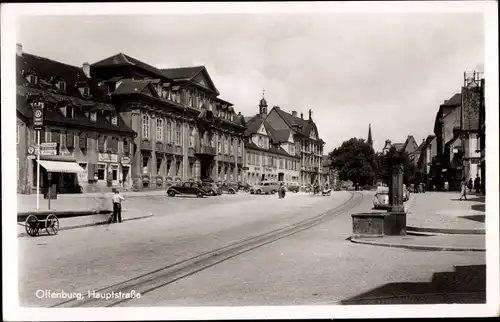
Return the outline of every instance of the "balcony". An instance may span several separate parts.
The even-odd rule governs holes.
[[[230,155],[229,158],[229,162],[230,162],[234,163],[235,161],[235,156],[234,155]]]
[[[152,145],[151,141],[147,140],[142,140],[140,146],[141,150],[152,150]]]
[[[181,155],[183,154],[183,150],[182,146],[175,146],[174,149],[174,154]]]
[[[215,148],[210,146],[204,145],[199,145],[195,151],[195,154],[200,155],[210,155],[215,156],[216,154]]]
[[[170,154],[174,154],[175,152],[174,146],[171,144],[165,144],[164,146],[164,150],[165,152]]]
[[[188,150],[188,156],[193,157],[195,154],[195,148],[193,147],[189,147]]]
[[[155,151],[158,152],[163,152],[165,147],[165,145],[161,142],[156,142],[155,145]]]
[[[243,159],[240,155],[238,158],[237,156],[237,163],[239,164],[243,164]]]

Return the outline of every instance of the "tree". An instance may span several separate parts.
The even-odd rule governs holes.
[[[342,180],[349,180],[353,182],[357,191],[360,185],[371,184],[375,175],[374,170],[374,152],[372,148],[369,144],[365,143],[363,139],[352,138],[347,141],[344,141],[340,147],[335,149],[329,154],[329,158],[331,161],[331,168],[338,171],[339,179]]]
[[[410,184],[419,179],[419,174],[417,173],[417,169],[413,162],[410,161],[409,156],[405,151],[398,151],[393,147],[385,154],[377,154],[375,157],[375,166],[376,178],[381,180],[388,184],[390,179],[390,160],[399,153],[400,158],[404,168],[404,173],[403,180],[406,185]]]

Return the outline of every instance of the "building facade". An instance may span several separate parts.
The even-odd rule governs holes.
[[[245,122],[242,115],[235,113],[233,104],[219,98],[219,93],[204,66],[168,69],[161,70],[122,53],[91,64],[91,76],[104,87],[124,120],[137,134],[134,141],[134,150],[131,160],[133,181],[135,189],[162,189],[175,181],[206,180],[237,182],[243,180]]]
[[[312,118],[312,110],[309,110],[309,119],[304,119],[303,114],[299,117],[294,110],[291,114],[284,111],[279,106],[274,106],[267,116],[266,121],[271,127],[277,131],[290,130],[293,136],[293,140],[295,143],[295,150],[298,154],[300,158],[300,162],[299,183],[302,185],[313,184],[316,182],[323,184],[323,171],[322,163],[323,149],[325,142],[319,137],[319,133],[316,125]]]
[[[296,150],[293,133],[288,129],[278,131],[271,127],[266,120],[267,116],[267,102],[263,97],[259,104],[259,113],[252,117],[246,118],[247,129],[245,133],[246,163],[247,168],[245,182],[251,184],[256,184],[261,181],[295,182],[299,182],[300,170],[300,158]]]
[[[436,136],[432,134],[427,136],[419,147],[420,154],[418,159],[417,166],[418,171],[423,175],[422,179],[426,184],[427,190],[432,190],[434,183],[431,179],[436,176],[437,170],[432,164],[433,160],[435,160],[437,153]]]
[[[34,193],[37,188],[37,163],[35,155],[37,150],[37,131],[33,127],[33,105],[42,106],[44,111],[44,127],[40,132],[40,142],[50,147],[41,150],[40,163],[40,190],[45,190],[49,185],[48,172],[52,173],[50,183],[55,186],[58,193],[74,193],[90,191],[100,191],[113,187],[129,187],[132,182],[129,170],[133,139],[136,133],[124,121],[99,87],[89,76],[87,63],[80,68],[23,52],[22,46],[18,44],[16,57],[17,77],[17,100],[16,104],[17,116],[17,193]]]

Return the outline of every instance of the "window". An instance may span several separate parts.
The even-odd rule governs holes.
[[[38,132],[40,132],[39,136],[40,134],[40,143],[45,143],[46,139],[45,141],[45,129],[43,129]],[[35,133],[35,142],[36,142],[38,134],[36,132],[38,131],[33,132]]]
[[[106,138],[103,136],[99,136],[98,141],[98,151],[100,152],[104,152],[105,150],[105,146]]]
[[[51,142],[61,143],[60,142],[60,132],[57,130],[52,130],[51,133]]]
[[[163,120],[161,119],[157,119],[156,124],[156,141],[161,142],[163,142]]]
[[[116,125],[118,124],[118,118],[115,114],[115,116],[112,116],[111,119],[111,124]]]
[[[118,151],[118,138],[114,137],[109,137],[107,141],[107,150],[109,150],[113,153],[117,153]]]
[[[191,90],[187,90],[188,106],[193,106],[193,98]]]
[[[38,80],[36,75],[30,74],[32,75],[28,75],[27,79],[30,84],[35,85],[36,85]]]
[[[90,115],[90,120],[94,122],[98,121],[97,120],[97,113],[95,112],[91,112]]]
[[[198,98],[198,106],[200,109],[203,105],[204,97],[200,94]]]
[[[194,147],[195,135],[195,128],[191,126],[190,129],[190,136],[189,147]],[[206,143],[204,142],[203,142],[204,144]]]
[[[221,148],[221,143],[220,138],[217,143],[217,150],[218,152],[222,152],[221,150],[222,146]]]
[[[181,124],[176,124],[176,143],[177,145],[181,145],[181,139],[182,133],[181,128]]]
[[[173,143],[173,123],[170,121],[168,121],[167,124],[167,142],[169,143]]]
[[[74,134],[71,132],[67,132],[66,135],[66,147],[69,148],[74,148]]]
[[[125,154],[129,154],[130,152],[130,146],[129,141],[128,139],[124,139],[123,142],[123,153]]]
[[[87,147],[87,135],[84,133],[80,133],[79,138],[79,148],[82,149],[86,149]]]
[[[106,165],[102,164],[98,164],[98,169],[97,174],[98,180],[105,180],[105,173]]]
[[[64,81],[58,81],[56,85],[57,89],[61,91],[66,91],[66,82]]]
[[[149,120],[150,122],[149,116],[145,114],[142,118],[142,135],[143,139],[149,139],[150,129]]]
[[[66,117],[72,119],[74,118],[74,110],[75,110],[73,106],[66,106]]]
[[[88,86],[86,86],[82,88],[82,96],[87,97],[91,96],[90,95],[90,90]]]

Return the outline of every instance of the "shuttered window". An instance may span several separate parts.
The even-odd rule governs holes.
[[[129,154],[130,152],[130,148],[129,139],[124,139],[123,144],[123,153],[125,154]]]
[[[87,134],[83,133],[80,133],[79,136],[79,148],[82,149],[87,149]]]
[[[108,137],[107,142],[107,149],[111,151],[113,153],[117,153],[118,151],[118,139],[115,137]]]
[[[66,132],[66,147],[69,148],[74,148],[74,134],[72,132],[68,132],[67,134]]]
[[[59,142],[61,141],[60,132],[57,130],[52,130],[51,133],[51,142],[61,143]]]
[[[106,137],[104,136],[99,136],[98,141],[98,150],[99,152],[103,152],[105,151],[105,147]]]

